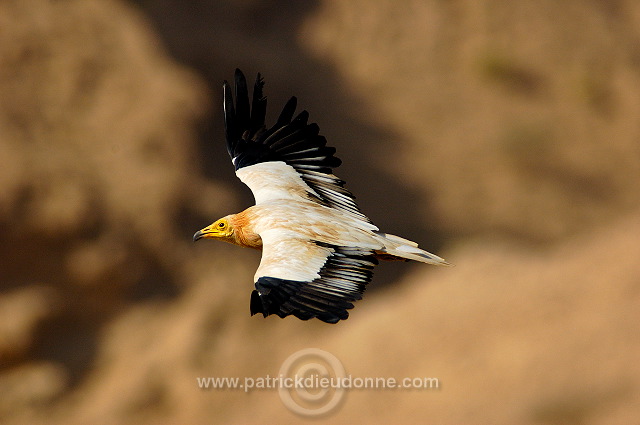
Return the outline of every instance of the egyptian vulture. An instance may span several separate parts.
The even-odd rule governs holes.
[[[336,149],[328,146],[316,123],[308,123],[309,114],[304,110],[294,118],[297,100],[294,96],[286,103],[274,126],[266,128],[265,121],[267,99],[263,96],[263,79],[257,74],[250,105],[247,81],[238,68],[235,72],[235,103],[230,85],[225,81],[223,85],[223,103],[226,143],[237,177],[251,189],[255,199],[255,205],[237,214],[227,215],[193,234],[194,241],[204,238],[215,239],[262,251],[261,261],[254,277],[255,286],[250,299],[250,314],[262,313],[264,317],[275,314],[282,318],[291,315],[303,320],[314,318],[332,324],[347,318],[353,302],[361,298],[378,260],[414,260],[430,264],[447,265],[442,258],[418,248],[418,244],[397,236],[381,232],[358,208],[351,193],[344,187],[345,183],[334,175],[332,170],[342,163],[334,154]]]

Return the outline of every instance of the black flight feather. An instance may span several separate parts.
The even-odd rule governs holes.
[[[265,123],[267,99],[263,94],[264,82],[259,73],[255,82],[250,106],[248,87],[245,76],[238,68],[234,76],[235,90],[235,102],[230,85],[225,81],[223,85],[223,98],[226,144],[236,170],[264,162],[281,161],[293,167],[309,187],[310,197],[324,205],[348,212],[367,222],[371,222],[357,207],[354,196],[344,187],[344,182],[333,175],[333,169],[341,165],[341,160],[335,156],[335,148],[326,147],[327,140],[320,134],[318,124],[308,122],[309,114],[304,110],[294,117],[297,104],[297,97],[291,97],[282,110],[275,125],[267,129]]]
[[[282,318],[291,315],[303,320],[314,318],[330,323],[335,323],[348,317],[348,309],[353,308],[353,302],[362,298],[365,286],[372,279],[373,267],[378,263],[371,251],[355,247],[344,247],[316,242],[316,244],[329,248],[332,252],[319,273],[320,277],[310,282],[295,281],[265,276],[259,278],[255,284],[256,290],[252,291],[250,306],[251,315],[262,313],[264,317],[274,314]]]

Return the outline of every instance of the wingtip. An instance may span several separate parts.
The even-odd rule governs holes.
[[[233,99],[232,89],[227,80],[224,80],[223,87],[223,110],[226,142],[228,151],[231,157],[234,157],[234,152],[238,130],[235,118],[236,114]]]
[[[251,294],[250,303],[250,309],[251,317],[259,313],[263,313],[263,317],[267,317],[263,303],[257,290],[253,290]]]
[[[284,107],[278,118],[277,122],[277,126],[282,126],[290,123],[297,107],[297,97],[293,96],[287,101]]]
[[[250,117],[250,128],[252,135],[265,127],[266,112],[267,100],[263,93],[264,83],[260,73],[258,71],[254,85],[252,97],[252,103]]]

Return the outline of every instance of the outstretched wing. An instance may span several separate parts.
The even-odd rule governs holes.
[[[265,317],[273,313],[281,317],[293,315],[303,320],[317,318],[328,323],[335,323],[348,317],[347,310],[353,308],[353,302],[362,298],[365,286],[371,280],[373,267],[378,263],[371,251],[364,248],[336,246],[315,241],[296,238],[279,230],[273,230],[262,233],[263,249],[261,262],[255,277],[255,289],[252,293],[250,306],[251,314],[262,313]]]
[[[332,170],[341,164],[340,159],[334,156],[335,148],[326,146],[326,139],[319,134],[319,127],[314,123],[308,124],[309,113],[304,110],[294,118],[297,100],[294,96],[287,102],[275,124],[267,130],[265,120],[267,100],[263,95],[264,82],[258,73],[250,103],[247,82],[242,72],[236,68],[235,77],[235,106],[231,86],[224,81],[224,113],[227,148],[238,176],[253,192],[257,204],[274,199],[286,199],[301,197],[349,213],[368,223],[368,218],[361,213],[354,200],[354,196],[344,187],[345,182],[334,176]]]

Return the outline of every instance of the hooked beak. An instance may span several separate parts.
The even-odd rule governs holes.
[[[204,237],[205,233],[201,230],[200,230],[196,232],[195,233],[193,236],[193,242],[195,242]]]
[[[220,235],[219,234],[213,223],[210,225],[196,232],[193,236],[193,240],[194,242],[200,239],[205,238],[209,238],[213,239]]]

